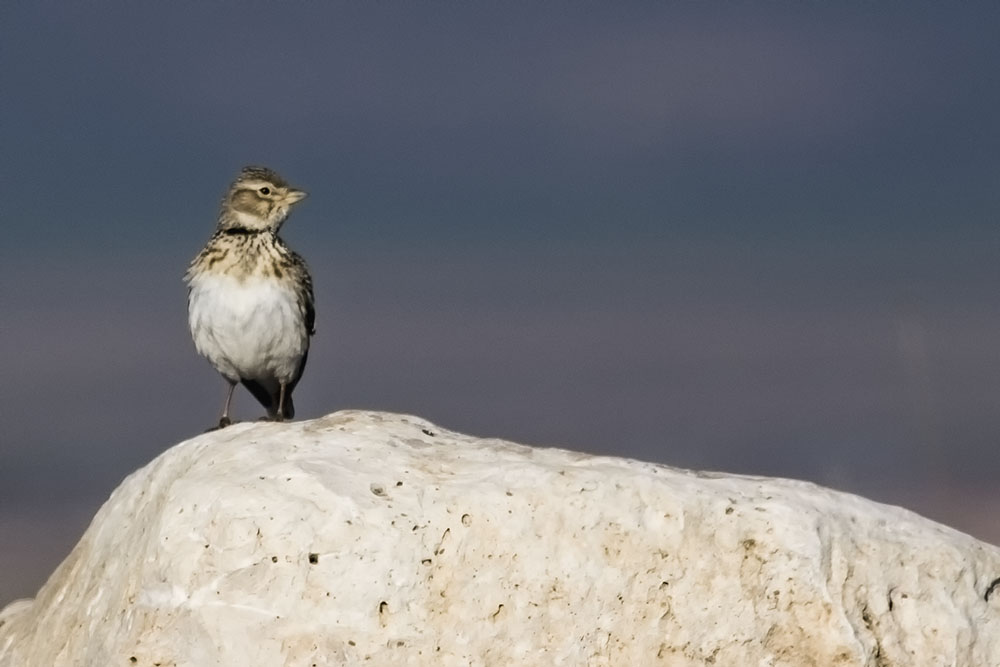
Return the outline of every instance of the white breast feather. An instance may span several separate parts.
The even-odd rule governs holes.
[[[231,380],[276,378],[279,382],[290,382],[308,346],[308,337],[294,290],[278,280],[266,278],[251,278],[242,282],[221,274],[204,274],[192,280],[189,301],[189,324],[197,350],[210,361],[217,371]]]

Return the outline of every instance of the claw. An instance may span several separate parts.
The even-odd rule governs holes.
[[[204,431],[206,433],[213,432],[219,430],[228,426],[234,423],[227,417],[221,417],[217,425],[210,427]]]

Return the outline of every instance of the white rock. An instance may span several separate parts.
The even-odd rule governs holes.
[[[450,433],[414,417],[345,411],[322,419],[288,424],[241,424],[182,443],[127,479],[100,511],[81,541],[32,602],[17,602],[0,613],[0,664],[5,667],[116,666],[540,665],[895,666],[1000,666],[1000,586],[986,594],[1000,574],[1000,549],[898,509],[801,482],[688,472],[639,462],[535,448]]]

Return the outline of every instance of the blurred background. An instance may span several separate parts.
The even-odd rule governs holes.
[[[220,196],[244,163],[268,164],[311,194],[285,225],[282,237],[311,264],[317,289],[318,331],[296,401],[301,419],[351,407],[414,413],[453,430],[701,469],[800,478],[901,505],[995,544],[1000,542],[1000,231],[1000,10],[995,3],[482,3],[6,3],[0,7],[0,378],[0,604],[34,593],[77,541],[93,514],[125,475],[217,421],[226,385],[194,349],[187,330],[184,269],[212,232]],[[241,388],[234,403],[237,418],[256,419],[262,408]]]

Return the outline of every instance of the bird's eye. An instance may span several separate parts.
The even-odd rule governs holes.
[[[266,195],[270,194],[270,189],[266,186],[259,188],[259,192],[264,195]]]

